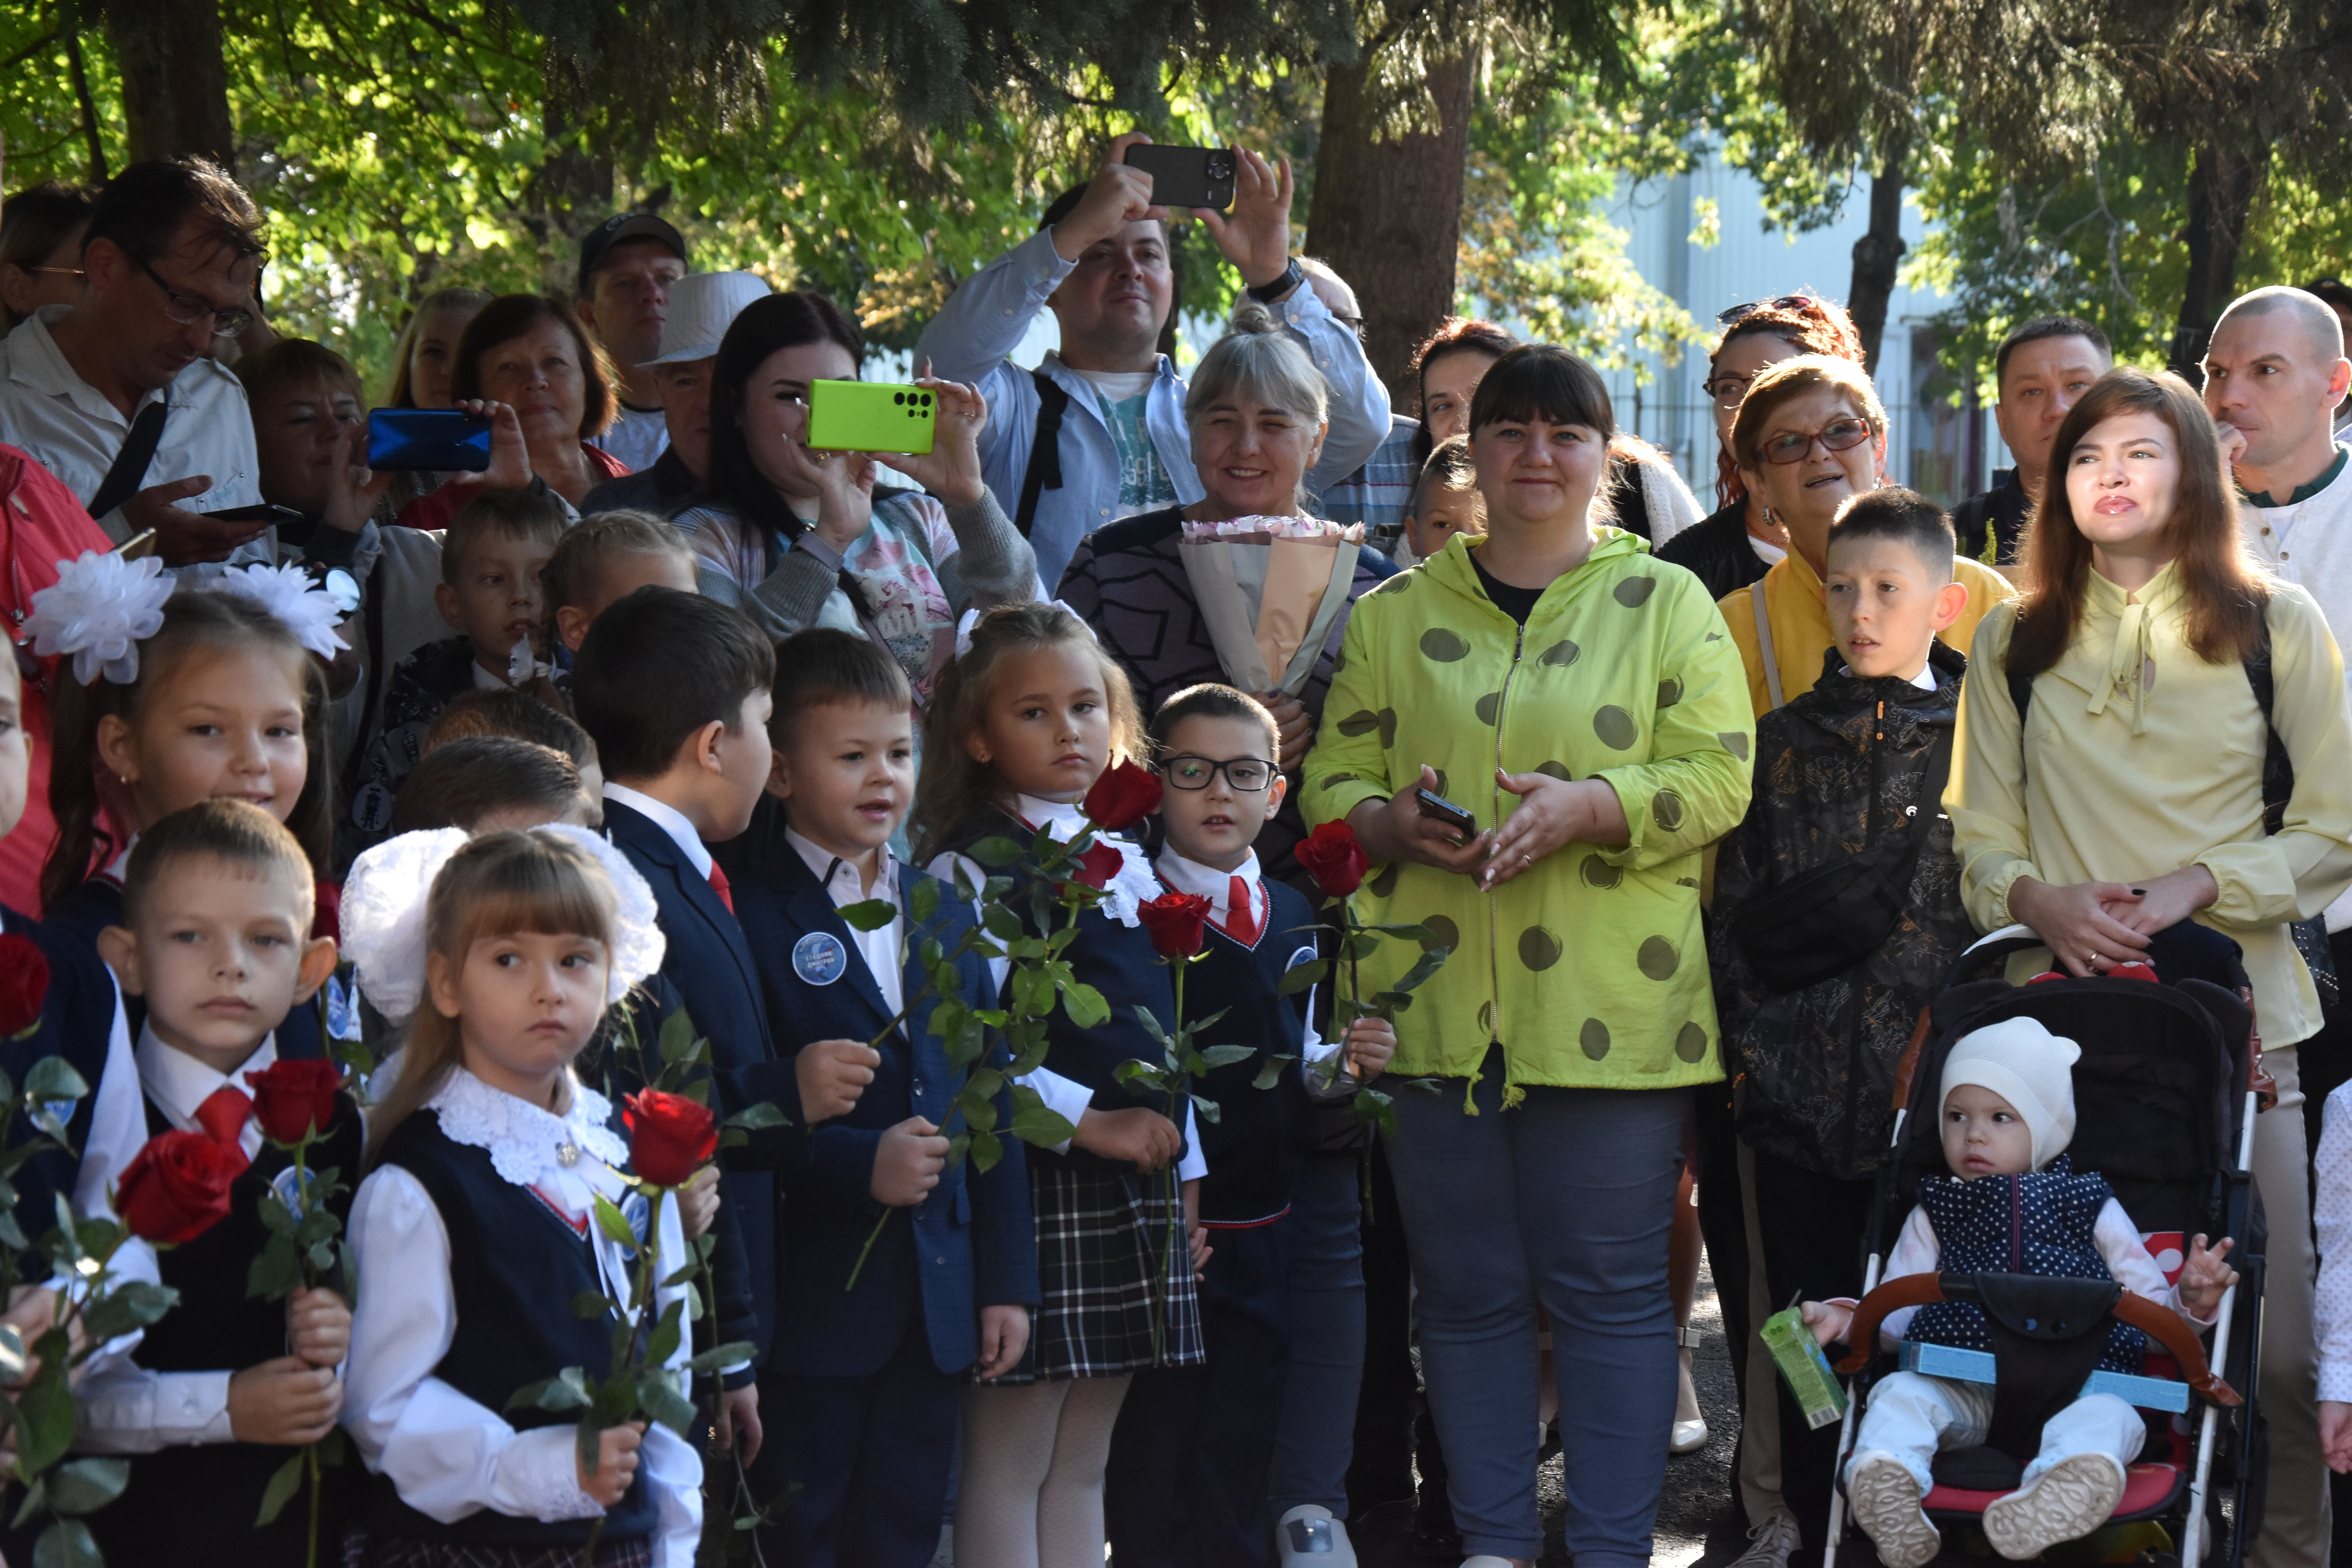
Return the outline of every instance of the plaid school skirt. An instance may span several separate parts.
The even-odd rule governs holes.
[[[1201,1364],[1205,1358],[1198,1300],[1179,1200],[1173,1197],[1165,1173],[1119,1174],[1045,1156],[1029,1161],[1042,1302],[1024,1360],[1014,1371],[996,1382],[1014,1384],[1117,1375],[1149,1368]]]

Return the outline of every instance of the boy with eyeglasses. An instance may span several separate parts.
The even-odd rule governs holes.
[[[1207,1364],[1137,1373],[1116,1427],[1107,1481],[1106,1511],[1113,1553],[1120,1564],[1266,1563],[1268,1477],[1284,1419],[1293,1329],[1289,1304],[1292,1188],[1313,1139],[1310,1085],[1329,1078],[1339,1045],[1320,1043],[1312,1026],[1314,992],[1281,995],[1280,982],[1290,967],[1315,961],[1314,912],[1302,893],[1261,875],[1253,842],[1279,808],[1287,784],[1279,773],[1279,727],[1264,705],[1232,687],[1203,683],[1177,693],[1160,708],[1150,727],[1161,763],[1164,847],[1153,865],[1167,889],[1205,898],[1211,906],[1200,959],[1186,976],[1193,1017],[1223,1012],[1199,1044],[1248,1046],[1252,1055],[1197,1078],[1193,1091],[1216,1110],[1198,1121],[1208,1173],[1201,1185],[1199,1216],[1210,1241],[1199,1293]],[[1318,1563],[1352,1563],[1342,1524],[1319,1504],[1286,1511],[1279,1529]],[[1348,1026],[1349,1066],[1361,1079],[1378,1076],[1395,1050],[1392,1026],[1376,1018]],[[1292,1058],[1271,1089],[1254,1086],[1270,1060]]]

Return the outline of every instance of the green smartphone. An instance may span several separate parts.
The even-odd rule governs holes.
[[[928,389],[904,384],[820,380],[811,383],[807,445],[815,449],[928,455],[932,451],[937,410],[935,395]]]

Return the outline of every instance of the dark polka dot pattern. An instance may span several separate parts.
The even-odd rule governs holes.
[[[1608,1026],[1599,1019],[1588,1017],[1583,1023],[1579,1033],[1580,1047],[1588,1058],[1596,1061],[1605,1058],[1612,1043]]]
[[[1622,882],[1624,873],[1622,868],[1609,862],[1598,854],[1589,854],[1583,858],[1580,867],[1580,874],[1586,884],[1596,889],[1605,890],[1616,888]]]
[[[1419,645],[1423,654],[1433,661],[1443,663],[1456,662],[1467,657],[1471,650],[1469,643],[1457,633],[1444,627],[1432,627],[1423,633]]]
[[[1675,1055],[1685,1063],[1696,1064],[1703,1058],[1709,1044],[1709,1033],[1695,1021],[1685,1023],[1678,1032],[1674,1046]]]
[[[1622,707],[1612,704],[1601,707],[1594,716],[1593,728],[1598,738],[1605,744],[1616,751],[1629,751],[1639,738],[1638,727],[1632,713]]]
[[[1636,962],[1641,973],[1653,981],[1663,982],[1672,977],[1679,966],[1679,954],[1674,944],[1663,936],[1652,936],[1643,942],[1637,952]]]
[[[1656,580],[1654,576],[1643,575],[1626,578],[1619,583],[1612,591],[1612,595],[1618,604],[1629,608],[1639,608],[1652,597],[1656,585]]]
[[[1556,934],[1540,926],[1531,926],[1523,931],[1517,943],[1518,955],[1523,965],[1530,971],[1540,972],[1549,969],[1559,962],[1564,952],[1563,944]]]

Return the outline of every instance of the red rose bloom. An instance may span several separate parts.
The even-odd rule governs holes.
[[[30,939],[19,934],[0,935],[0,1040],[27,1033],[38,1024],[49,980],[49,967],[43,950]]]
[[[1123,857],[1118,850],[1108,845],[1097,842],[1089,845],[1079,856],[1076,879],[1097,890],[1106,889],[1123,865]]]
[[[1156,808],[1161,800],[1162,785],[1156,773],[1129,762],[1120,762],[1102,773],[1086,794],[1080,804],[1081,810],[1098,829],[1118,832],[1133,826]]]
[[[180,1244],[195,1238],[229,1214],[231,1184],[247,1164],[239,1149],[198,1131],[171,1131],[150,1139],[126,1166],[117,1185],[116,1206],[123,1224],[133,1234],[155,1244]]]
[[[1369,868],[1369,859],[1351,828],[1343,821],[1331,821],[1319,826],[1295,850],[1296,858],[1328,896],[1343,897],[1355,891],[1361,884]]]
[[[280,1060],[261,1071],[243,1075],[253,1089],[253,1113],[267,1137],[277,1144],[290,1145],[301,1142],[306,1136],[323,1133],[332,1121],[341,1075],[338,1065],[326,1060]]]
[[[1167,892],[1139,905],[1139,919],[1155,949],[1161,956],[1171,959],[1188,958],[1198,953],[1202,943],[1205,923],[1213,909],[1210,900],[1200,895]]]
[[[637,1176],[659,1187],[681,1186],[716,1154],[719,1136],[711,1110],[684,1095],[647,1089],[627,1097],[623,1116],[631,1136],[631,1163]]]

